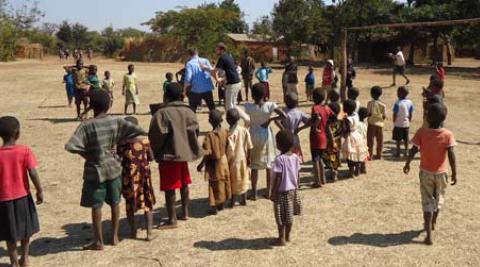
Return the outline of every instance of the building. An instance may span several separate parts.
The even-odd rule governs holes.
[[[243,49],[245,48],[249,50],[251,56],[257,61],[285,61],[287,58],[287,48],[281,41],[274,41],[270,40],[269,36],[264,36],[252,34],[238,34],[230,33],[226,36],[233,42],[234,47],[237,49]]]

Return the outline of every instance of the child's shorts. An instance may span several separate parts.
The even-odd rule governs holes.
[[[180,189],[192,183],[191,176],[189,172],[188,166],[188,162],[164,161],[159,162],[160,184],[160,191],[168,191],[173,190]]]
[[[400,141],[409,142],[409,129],[408,127],[404,128],[399,127],[395,127],[394,126],[392,139],[395,141],[400,142]]]
[[[322,159],[326,151],[325,149],[313,149],[312,147],[311,151],[311,155],[313,163],[314,162],[320,162]]]
[[[421,170],[419,175],[420,179],[420,187],[422,203],[422,207],[424,212],[434,212],[440,210],[440,209],[444,202],[444,198],[445,192],[448,182],[448,177],[447,173],[443,173],[437,174],[426,172]]]
[[[102,207],[104,202],[111,206],[114,206],[120,203],[121,199],[122,183],[121,177],[101,183],[100,182],[84,180],[82,191],[81,202],[81,206],[91,208],[97,209]]]

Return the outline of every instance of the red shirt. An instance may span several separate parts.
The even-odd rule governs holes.
[[[437,68],[435,72],[436,72],[437,77],[442,81],[444,81],[446,73],[445,74],[445,70],[442,66],[442,68]]]
[[[314,131],[313,128],[310,133],[310,144],[312,149],[327,149],[327,131],[326,127],[330,117],[334,116],[333,112],[328,106],[318,105],[314,105],[312,108],[312,117],[316,117],[320,119],[320,122],[317,129],[321,132]]]
[[[21,145],[16,145],[14,146],[0,147],[0,201],[8,201],[24,197],[30,194],[28,176],[28,170],[35,169],[37,166],[37,162],[33,153],[29,147]]]
[[[333,76],[333,69],[331,68],[324,68],[322,81],[322,85],[325,86],[329,86],[333,84],[334,77]]]
[[[444,129],[420,128],[416,133],[412,141],[413,144],[419,148],[421,155],[421,161],[420,168],[425,171],[432,173],[444,173],[448,172],[447,155],[447,150],[451,147],[455,146],[456,142],[453,133],[448,130]]]

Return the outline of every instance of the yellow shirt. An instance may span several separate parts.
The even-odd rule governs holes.
[[[372,100],[368,103],[367,108],[370,115],[368,119],[368,124],[371,125],[380,127],[384,128],[384,123],[386,116],[386,105],[380,101],[376,100]]]

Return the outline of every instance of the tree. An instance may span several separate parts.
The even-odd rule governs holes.
[[[263,16],[259,18],[253,23],[253,27],[251,33],[263,36],[265,38],[272,38],[274,35],[273,27],[273,23],[269,16]]]
[[[63,21],[60,25],[56,34],[57,39],[59,39],[63,45],[64,46],[69,46],[71,43],[72,45],[73,38],[72,29],[70,25],[67,21]]]
[[[90,39],[88,33],[88,28],[80,23],[76,23],[71,26],[72,42],[73,43],[75,47],[82,47],[88,44],[88,43]]]
[[[217,6],[222,9],[230,12],[234,14],[234,18],[225,22],[225,26],[227,30],[231,33],[244,33],[248,32],[248,25],[244,20],[244,14],[237,3],[235,3],[235,0],[224,0]]]
[[[122,37],[122,31],[114,31],[114,30],[111,26],[106,28],[102,31],[102,36],[104,40],[103,47],[103,54],[109,57],[112,57],[121,49],[123,45],[124,37]]]

